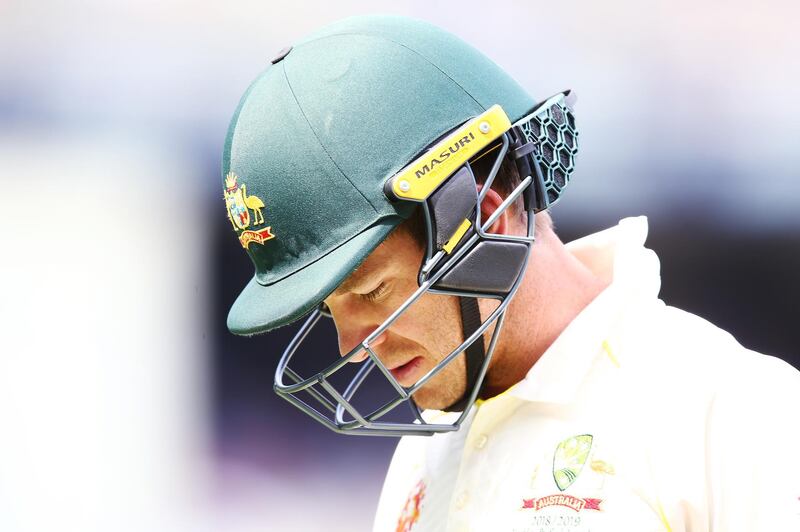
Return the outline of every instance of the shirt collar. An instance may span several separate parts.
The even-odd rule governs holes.
[[[609,340],[615,323],[619,321],[625,309],[635,302],[656,298],[660,289],[660,269],[658,257],[653,251],[644,247],[648,231],[647,217],[623,218],[618,225],[567,243],[566,248],[596,275],[610,282],[606,289],[579,313],[531,368],[525,378],[504,393],[524,400],[560,403],[569,403],[595,361],[604,349],[603,343]],[[613,355],[609,354],[609,361],[617,362]]]

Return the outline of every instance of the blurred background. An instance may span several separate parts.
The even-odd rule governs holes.
[[[294,330],[248,339],[232,337],[225,328],[226,311],[253,272],[224,215],[219,161],[227,125],[241,94],[278,51],[315,28],[348,15],[381,12],[413,16],[434,22],[483,50],[540,99],[567,88],[575,89],[582,150],[571,189],[553,215],[564,241],[613,225],[622,217],[646,214],[651,227],[648,245],[661,256],[664,301],[701,315],[735,335],[744,346],[800,364],[796,303],[800,298],[800,100],[800,44],[795,26],[800,10],[795,2],[689,1],[524,2],[458,3],[430,1],[336,2],[42,1],[0,0],[0,238],[0,531],[22,531],[368,530],[395,439],[337,437],[272,394],[272,380],[277,357]]]

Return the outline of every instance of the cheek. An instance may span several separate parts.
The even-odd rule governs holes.
[[[461,328],[460,314],[457,297],[426,294],[408,308],[398,319],[392,329],[396,334],[413,341],[425,349],[428,358],[432,361],[438,361],[443,358],[463,340]]]

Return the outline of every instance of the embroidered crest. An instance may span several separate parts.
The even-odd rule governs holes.
[[[558,488],[563,492],[575,481],[583,468],[589,456],[593,440],[593,436],[588,434],[574,436],[563,441],[557,446],[554,456],[553,465],[553,477]]]
[[[583,510],[594,510],[601,511],[600,505],[603,500],[594,498],[581,498],[566,494],[556,494],[543,497],[527,499],[523,499],[522,509],[533,509],[537,511],[550,506],[560,506],[572,509],[576,512]]]
[[[574,436],[566,439],[557,445],[553,457],[553,478],[559,490],[563,492],[575,482],[588,462],[591,470],[604,476],[614,474],[614,467],[600,459],[589,460],[592,453],[593,436],[588,434]],[[603,489],[593,491],[594,497],[581,497],[565,493],[559,493],[548,495],[523,498],[519,510],[532,510],[537,512],[546,508],[555,507],[568,508],[577,513],[584,510],[603,511],[603,499],[595,498]],[[535,492],[539,491],[532,484],[531,491]],[[535,467],[534,480],[539,468]]]
[[[225,185],[224,196],[228,217],[234,229],[241,232],[239,236],[240,242],[245,249],[252,243],[262,244],[266,241],[275,237],[271,232],[271,227],[255,230],[248,230],[252,223],[254,227],[265,223],[262,210],[265,206],[262,200],[257,196],[247,194],[246,184],[238,182],[238,176],[230,171],[225,178]]]
[[[417,522],[420,516],[420,507],[425,494],[426,487],[425,483],[421,479],[415,486],[410,493],[400,514],[395,532],[410,532],[415,523]]]

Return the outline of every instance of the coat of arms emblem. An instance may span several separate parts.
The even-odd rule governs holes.
[[[410,532],[420,517],[422,501],[425,495],[426,485],[421,479],[414,487],[408,496],[407,500],[400,514],[396,528],[396,532]]]
[[[271,226],[258,230],[247,230],[251,225],[256,226],[265,223],[262,210],[265,206],[262,200],[257,196],[247,194],[246,184],[239,183],[237,174],[230,172],[225,176],[225,185],[224,196],[228,217],[234,229],[241,232],[239,238],[242,245],[246,250],[252,242],[261,244],[275,236],[271,231]]]

